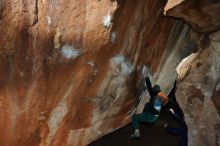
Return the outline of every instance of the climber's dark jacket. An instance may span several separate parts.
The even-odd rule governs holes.
[[[163,101],[162,102],[162,97],[159,97],[158,94],[160,92],[159,85],[157,89],[158,90],[153,89],[150,81],[148,77],[146,79],[146,85],[145,90],[147,88],[149,92],[150,96],[150,100],[149,102],[145,104],[143,112],[140,114],[136,114],[132,116],[132,122],[134,129],[140,128],[139,127],[139,122],[155,123],[159,118],[159,116],[161,108]]]
[[[154,103],[155,105],[156,100],[160,99],[160,97],[158,97],[158,92],[159,94],[160,90],[156,91],[154,90],[151,84],[149,77],[147,77],[146,80],[146,84],[148,91],[150,95],[150,98],[149,103],[146,104],[144,108],[143,112],[149,112],[156,115],[159,115],[159,111],[157,111],[154,107]]]
[[[174,106],[176,105],[174,104],[177,104],[175,93],[176,91],[176,87],[177,79],[174,83],[174,85],[172,89],[168,95],[169,100],[167,105],[164,107],[167,107],[167,109],[172,108]]]
[[[146,85],[151,98],[149,99],[152,100],[153,98],[154,97],[161,91],[155,91],[152,86],[151,83],[150,79],[148,78],[150,77],[146,77],[146,81],[145,79],[146,83]]]
[[[178,135],[180,136],[179,145],[180,146],[188,146],[188,128],[186,123],[183,118],[179,118],[181,117],[176,113],[178,112],[174,112],[173,116],[174,116],[175,119],[179,122],[180,122],[180,127],[176,128],[173,128],[169,126],[168,125],[165,129],[166,131],[171,134]]]
[[[145,79],[147,88],[150,95],[150,99],[149,103],[148,108],[150,108],[150,111],[148,112],[152,112],[151,113],[159,115],[159,111],[157,110],[155,110],[154,105],[155,107],[155,102],[159,102],[158,101],[164,104],[167,104],[168,100],[169,100],[167,96],[162,92],[161,91],[159,85],[154,85],[156,86],[152,87],[149,77],[148,77]],[[146,108],[144,108],[144,113],[146,110]],[[162,107],[162,104],[161,105]]]

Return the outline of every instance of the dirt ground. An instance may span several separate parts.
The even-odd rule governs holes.
[[[178,124],[175,120],[170,113],[166,112],[167,113],[162,113],[160,118],[158,122],[156,124],[152,125],[146,124],[147,123],[142,123],[140,127],[141,137],[142,138],[133,140],[129,139],[130,134],[132,134],[133,130],[132,125],[130,124],[114,132],[102,137],[102,138],[90,144],[89,146],[178,146],[178,136],[173,136],[167,133],[166,132],[163,127],[165,121],[169,123],[170,125],[174,127],[178,126]]]

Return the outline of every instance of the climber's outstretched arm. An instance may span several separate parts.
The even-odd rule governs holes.
[[[176,97],[175,96],[176,88],[177,80],[175,80],[174,85],[172,89],[168,95],[169,99]]]
[[[152,99],[153,96],[154,98],[154,91],[152,87],[151,82],[149,78],[150,77],[146,77],[146,85],[149,93]]]

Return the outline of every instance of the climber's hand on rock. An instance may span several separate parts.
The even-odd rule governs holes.
[[[168,110],[173,114],[174,114],[174,110],[171,108]]]

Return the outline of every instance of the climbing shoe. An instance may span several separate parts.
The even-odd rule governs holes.
[[[141,138],[141,137],[140,133],[136,133],[136,132],[130,136],[129,139],[137,139]]]

